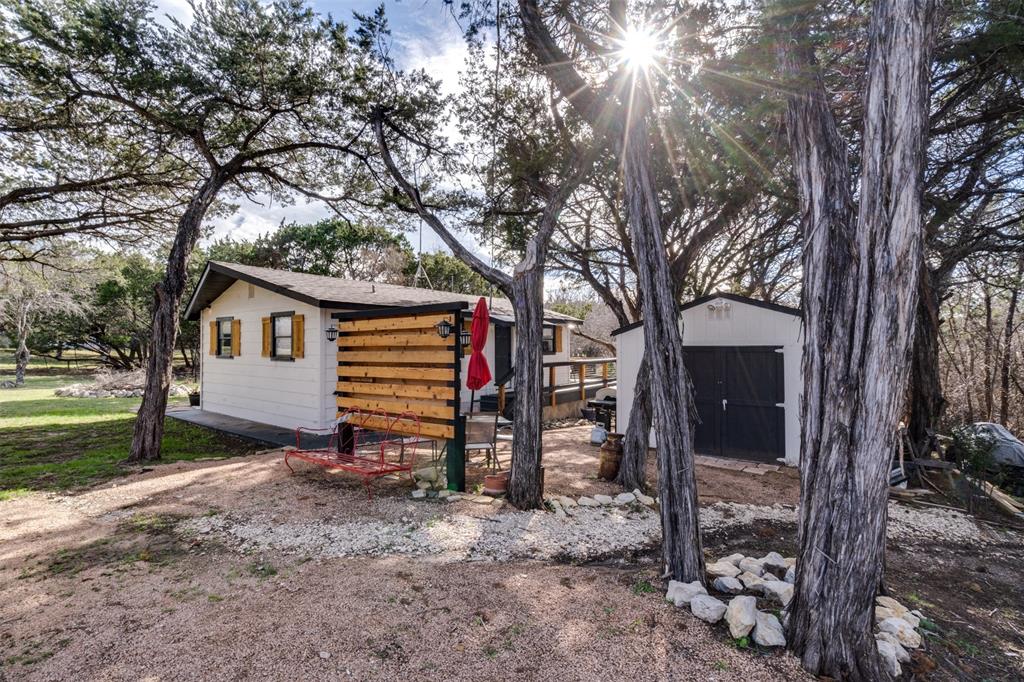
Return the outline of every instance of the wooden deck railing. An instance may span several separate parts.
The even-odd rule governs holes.
[[[614,383],[616,378],[616,357],[602,357],[600,358],[576,358],[565,361],[545,362],[544,390],[550,405],[554,406],[558,404],[559,395],[567,395],[567,389],[574,387],[578,389],[578,395],[573,399],[586,400],[588,392]],[[498,410],[504,413],[506,405],[506,387],[513,373],[509,373],[504,383],[498,385]],[[567,382],[559,384],[557,380],[558,370],[562,367],[569,367],[569,378]]]

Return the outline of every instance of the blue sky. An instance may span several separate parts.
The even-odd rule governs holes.
[[[401,69],[423,68],[434,77],[440,79],[444,90],[451,92],[458,88],[458,73],[464,61],[466,49],[459,27],[442,0],[385,0],[385,7],[393,38],[392,54]],[[286,222],[311,222],[330,214],[323,206],[298,199],[291,206],[261,205],[241,200],[234,216],[214,221],[214,237],[252,238],[259,234],[276,230],[282,219]],[[380,0],[314,0],[312,4],[316,10],[352,27],[354,23],[353,12],[369,14],[378,6]],[[155,0],[158,13],[170,15],[187,22],[192,15],[187,0]],[[428,227],[423,227],[423,251],[447,250]],[[415,248],[419,242],[418,234],[407,235]],[[468,234],[465,239],[472,241]]]

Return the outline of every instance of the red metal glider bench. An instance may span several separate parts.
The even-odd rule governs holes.
[[[409,411],[394,416],[381,409],[368,411],[352,408],[347,411],[328,429],[296,428],[296,448],[285,452],[284,461],[289,470],[295,473],[288,459],[295,458],[332,470],[341,470],[359,475],[371,500],[372,494],[371,483],[374,479],[389,475],[408,472],[411,480],[415,463],[417,446],[422,442],[420,435],[420,418]],[[329,434],[327,447],[319,449],[303,449],[302,444],[302,434],[319,435]],[[368,421],[374,424],[387,423],[387,430],[367,427]],[[393,430],[399,424],[402,432],[415,431],[415,436],[405,436]]]

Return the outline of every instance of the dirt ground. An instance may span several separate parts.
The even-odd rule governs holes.
[[[545,493],[551,495],[564,495],[575,497],[598,494],[614,495],[623,491],[613,483],[597,478],[600,446],[589,444],[590,426],[552,430],[544,432]],[[780,467],[779,471],[757,475],[697,464],[697,475],[699,499],[703,503],[719,501],[769,505],[776,503],[795,505],[799,502],[799,474],[794,468]],[[486,471],[481,467],[482,457],[473,457],[467,469],[467,486],[482,482]],[[647,477],[652,487],[656,486],[657,476],[653,450],[647,464]],[[507,449],[500,452],[501,461],[507,464],[508,454]]]
[[[358,482],[307,467],[290,477],[277,452],[230,460],[163,465],[75,495],[31,494],[0,504],[0,680],[381,679],[517,679],[758,680],[807,679],[793,658],[786,653],[736,649],[722,628],[712,628],[664,602],[656,546],[598,563],[447,561],[442,556],[333,558],[230,546],[217,536],[181,532],[182,528],[206,517],[262,515],[281,522],[362,519],[428,526],[440,510],[462,514],[506,513],[468,502],[412,502],[408,482],[382,482],[370,503]],[[897,597],[924,610],[938,630],[914,664],[919,679],[1020,679],[1024,649],[1019,572],[1024,550],[1018,543],[1008,547],[890,546],[888,579]],[[700,467],[701,501],[723,499],[768,505],[795,499],[795,480],[789,472],[758,476]],[[567,432],[547,434],[548,490],[580,495],[616,489],[586,477],[597,470],[597,448],[580,447]],[[707,533],[705,544],[709,555],[795,550],[795,525],[757,521],[751,526]]]

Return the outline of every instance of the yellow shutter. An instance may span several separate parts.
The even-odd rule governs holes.
[[[241,337],[240,320],[236,319],[231,321],[231,354],[236,357],[241,355],[241,348],[240,343]]]
[[[304,358],[304,315],[292,315],[292,358]]]
[[[272,318],[268,317],[262,317],[262,344],[261,357],[270,357],[271,353],[272,337]]]
[[[554,333],[555,353],[563,353],[563,334],[564,328],[561,326],[555,326]]]
[[[217,322],[212,320],[209,324],[210,335],[209,333],[209,355],[217,355]]]

